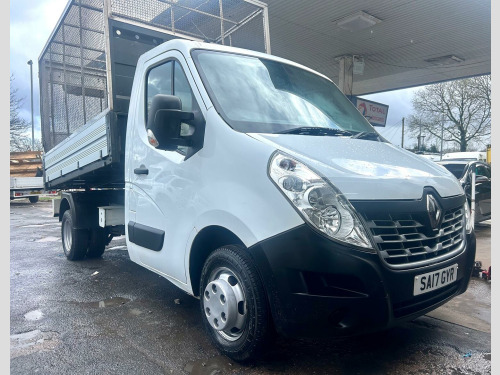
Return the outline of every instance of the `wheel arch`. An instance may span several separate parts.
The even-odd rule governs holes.
[[[238,245],[245,246],[242,240],[238,236],[228,229],[224,227],[216,225],[212,225],[202,229],[202,230],[197,233],[191,245],[189,257],[189,277],[192,290],[194,296],[199,296],[199,287],[202,269],[204,264],[210,253],[219,248],[226,245]]]
[[[67,198],[62,198],[59,210],[58,219],[59,217],[59,222],[62,222],[62,218],[64,214],[67,210],[71,209],[69,201]]]

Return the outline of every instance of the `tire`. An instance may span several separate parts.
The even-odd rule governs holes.
[[[107,238],[106,231],[102,227],[97,227],[90,230],[89,246],[86,254],[88,258],[96,258],[101,257],[105,250],[107,243]]]
[[[208,258],[203,267],[200,284],[200,305],[203,323],[206,331],[214,344],[223,354],[236,361],[242,362],[258,358],[272,342],[273,337],[272,320],[266,294],[261,280],[253,261],[242,246],[230,245],[215,250]]]
[[[32,196],[28,197],[28,198],[30,202],[31,203],[35,204],[36,203],[39,201],[39,197],[37,196]]]
[[[83,229],[75,229],[73,225],[73,219],[70,210],[64,212],[62,219],[61,232],[63,248],[65,254],[68,260],[75,261],[83,259],[85,256],[87,251],[89,240],[89,235],[87,230]]]

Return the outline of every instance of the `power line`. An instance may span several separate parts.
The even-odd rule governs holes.
[[[401,122],[399,121],[388,127],[385,127],[386,133],[385,138],[390,139],[391,139],[396,136],[399,131],[400,131],[400,127],[397,127],[396,125]],[[392,141],[390,142],[395,144],[397,144]]]

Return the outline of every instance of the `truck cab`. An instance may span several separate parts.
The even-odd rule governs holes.
[[[130,100],[125,141],[124,222],[127,245],[131,260],[170,280],[181,289],[200,300],[200,312],[210,338],[223,353],[239,361],[256,356],[266,347],[275,331],[285,336],[296,337],[324,335],[345,336],[382,329],[424,314],[466,290],[474,261],[475,239],[464,191],[456,179],[441,167],[387,142],[366,120],[328,78],[305,67],[271,55],[232,47],[173,39],[143,54],[138,60]]]

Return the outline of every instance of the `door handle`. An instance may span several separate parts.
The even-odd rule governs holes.
[[[144,165],[142,165],[138,168],[135,168],[134,171],[135,174],[140,175],[148,175],[149,171]]]

